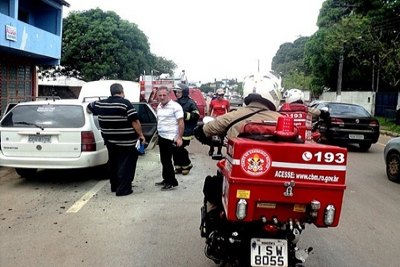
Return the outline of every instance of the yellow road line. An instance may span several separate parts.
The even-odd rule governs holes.
[[[103,180],[105,181],[100,181],[91,189],[85,194],[69,208],[66,212],[67,213],[74,213],[78,212],[91,198],[109,181]]]

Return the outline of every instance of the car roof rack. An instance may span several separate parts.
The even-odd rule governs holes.
[[[89,97],[84,97],[82,101],[82,103],[95,101],[97,100],[101,100],[106,99],[110,96],[87,96]]]

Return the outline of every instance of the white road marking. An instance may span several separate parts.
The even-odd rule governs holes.
[[[79,211],[97,192],[109,181],[105,180],[104,181],[100,181],[91,189],[85,194],[69,208],[66,212],[67,213],[75,213]]]

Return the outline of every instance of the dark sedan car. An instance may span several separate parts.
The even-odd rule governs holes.
[[[330,116],[324,118],[320,118],[318,124],[318,129],[321,135],[321,141],[327,143],[334,143],[346,145],[347,144],[359,144],[361,151],[368,151],[372,144],[377,142],[379,137],[379,122],[365,109],[361,105],[335,102],[320,102],[315,107],[319,109],[328,109]]]

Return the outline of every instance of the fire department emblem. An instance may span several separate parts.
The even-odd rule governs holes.
[[[243,170],[243,171],[252,176],[260,176],[266,173],[269,169],[271,165],[271,159],[270,155],[266,152],[262,150],[258,149],[251,149],[243,154],[241,158],[241,166]]]

